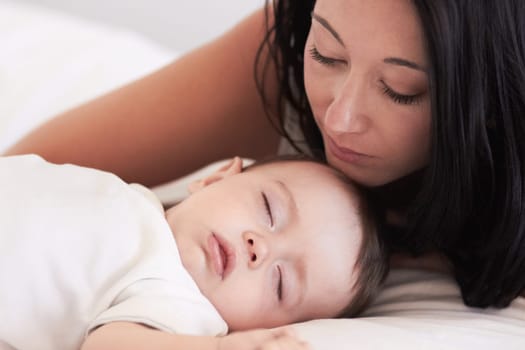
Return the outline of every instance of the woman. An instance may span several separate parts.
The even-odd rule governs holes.
[[[171,180],[211,161],[233,155],[257,158],[277,152],[281,133],[294,145],[324,159],[367,188],[385,210],[393,229],[388,238],[395,250],[420,254],[439,251],[449,259],[467,305],[505,307],[525,289],[525,215],[523,207],[525,159],[525,124],[522,116],[525,111],[525,4],[520,0],[491,1],[411,0],[329,0],[307,1],[281,0],[253,14],[226,34],[150,76],[60,116],[33,132],[10,150],[9,154],[35,152],[54,162],[73,162],[115,172],[126,180],[152,185]]]

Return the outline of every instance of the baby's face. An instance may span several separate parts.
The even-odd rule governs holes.
[[[343,310],[352,297],[351,289],[357,276],[353,269],[361,240],[362,231],[356,213],[357,201],[331,170],[315,163],[294,161],[262,165],[250,170],[225,177],[196,191],[187,199],[167,212],[167,217],[177,242],[183,264],[192,276],[203,293],[217,309],[231,330],[272,327],[315,318],[333,317]]]

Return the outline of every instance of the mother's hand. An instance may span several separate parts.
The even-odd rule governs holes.
[[[307,343],[297,338],[294,331],[289,327],[273,329],[264,329],[248,331],[236,332],[226,335],[219,340],[219,345],[218,350],[275,350],[279,349],[296,350],[307,350],[311,348]]]

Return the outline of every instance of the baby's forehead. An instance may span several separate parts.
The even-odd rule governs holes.
[[[294,159],[287,159],[283,160],[275,160],[266,162],[256,163],[246,167],[244,171],[254,171],[271,174],[292,175],[298,175],[297,172],[305,172],[303,175],[307,174],[306,172],[311,173],[321,176],[332,177],[337,177],[337,171],[329,166],[320,162],[308,160]]]
[[[250,171],[257,172],[266,180],[270,182],[278,182],[289,190],[294,195],[296,200],[311,203],[315,203],[315,208],[321,212],[329,209],[336,212],[340,212],[342,217],[341,222],[354,221],[355,215],[359,215],[362,198],[361,192],[339,171],[321,163],[311,161],[297,160],[286,160],[261,164],[253,167]]]
[[[310,182],[318,184],[316,185],[327,184],[338,187],[345,192],[350,193],[354,196],[360,196],[359,192],[355,184],[340,171],[326,164],[315,161],[307,160],[279,160],[269,162],[255,163],[245,169],[245,171],[253,172],[257,172],[265,176],[269,176],[278,178],[284,182],[300,181],[305,183]]]

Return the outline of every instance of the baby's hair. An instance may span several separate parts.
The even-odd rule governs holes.
[[[353,295],[351,300],[338,316],[341,317],[354,317],[364,310],[370,303],[378,292],[389,270],[388,253],[385,244],[381,238],[382,216],[373,204],[365,190],[351,180],[342,172],[319,160],[304,154],[299,154],[295,155],[287,155],[275,156],[259,160],[243,168],[243,172],[261,166],[277,162],[299,161],[312,162],[322,165],[332,170],[334,175],[342,181],[350,192],[356,195],[357,199],[357,214],[362,232],[362,237],[355,265],[353,270],[357,272],[357,277],[350,291]]]
[[[354,295],[351,301],[339,316],[342,317],[355,317],[365,309],[376,296],[389,271],[389,256],[386,245],[381,235],[382,217],[377,209],[369,198],[365,190],[354,184],[354,193],[358,192],[358,216],[361,222],[362,232],[362,239],[355,265],[355,269],[358,273],[356,281],[352,289]],[[351,182],[345,177],[349,183]]]

